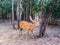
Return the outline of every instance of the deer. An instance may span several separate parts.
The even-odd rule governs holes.
[[[20,21],[19,24],[20,29],[21,33],[22,36],[22,30],[25,29],[27,33],[28,35],[30,31],[33,37],[34,40],[34,36],[33,29],[38,26],[39,26],[38,16],[35,16],[35,17],[34,21],[30,15],[29,18],[31,21],[31,22],[24,21]]]

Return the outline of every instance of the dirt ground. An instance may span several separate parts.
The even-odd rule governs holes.
[[[24,31],[22,32],[22,36],[20,35],[20,31],[15,29],[15,30],[12,28],[11,23],[0,23],[0,45],[60,45],[60,26],[47,26],[46,31],[44,37],[40,38],[37,37],[39,33],[39,27],[34,29],[34,34],[36,38],[37,39],[33,39],[30,33],[28,37],[26,37],[26,31]],[[28,40],[27,41],[27,39],[28,39]]]

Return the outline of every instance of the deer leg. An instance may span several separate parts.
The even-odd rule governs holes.
[[[26,40],[28,40],[29,35],[29,31],[27,29],[26,33],[27,31],[26,36]]]
[[[22,37],[22,32],[23,28],[21,28],[20,30],[20,34]]]
[[[31,32],[33,38],[34,40],[34,34],[32,29]]]

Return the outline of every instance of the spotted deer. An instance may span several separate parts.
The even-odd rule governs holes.
[[[19,25],[21,33],[22,35],[22,30],[25,29],[28,34],[30,31],[34,39],[34,36],[33,29],[37,26],[39,25],[38,16],[36,16],[34,20],[30,17],[32,16],[29,16],[29,19],[33,22],[21,21],[20,20]]]

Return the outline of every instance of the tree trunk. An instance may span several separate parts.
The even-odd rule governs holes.
[[[26,20],[26,11],[24,9],[24,20]]]
[[[44,10],[42,8],[41,12],[42,10],[41,19],[40,25],[41,23],[40,27],[39,36],[40,37],[44,36],[46,28],[46,19],[44,15]]]
[[[26,6],[26,21],[28,21],[28,11]]]
[[[19,30],[19,18],[20,20],[19,15],[19,0],[17,0],[17,16],[18,28]]]
[[[3,10],[3,6],[2,9],[2,18],[4,22],[4,17]]]
[[[15,29],[14,17],[14,0],[12,0],[12,21],[13,29]]]
[[[7,10],[5,13],[5,19],[7,19]]]
[[[31,6],[31,0],[29,2],[29,16],[33,17],[31,15],[32,12],[31,9],[32,4]],[[29,21],[30,21],[30,20],[29,19]]]
[[[17,20],[16,11],[14,11],[14,19]]]
[[[19,23],[21,19],[22,11],[22,3],[21,5],[22,0],[17,0],[17,15],[18,27],[19,30]]]

